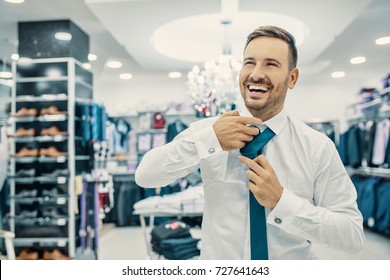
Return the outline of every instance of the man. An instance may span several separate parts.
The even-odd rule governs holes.
[[[139,185],[145,187],[156,187],[163,186],[200,168],[203,182],[205,203],[202,227],[202,238],[201,259],[251,259],[251,235],[249,207],[249,192],[252,192],[257,202],[265,207],[269,259],[310,259],[314,257],[311,251],[311,242],[323,244],[333,248],[350,252],[355,252],[361,249],[364,239],[361,215],[357,208],[355,189],[341,161],[333,142],[324,135],[310,128],[302,122],[286,114],[284,105],[287,89],[293,89],[298,80],[297,53],[293,36],[279,27],[266,26],[257,29],[249,35],[244,51],[243,65],[239,80],[241,94],[246,108],[240,111],[228,112],[219,117],[206,119],[195,122],[168,144],[150,151],[145,155],[136,172],[136,180]],[[261,155],[251,159],[240,154],[240,149],[244,148],[258,135],[259,131],[264,132],[266,128],[270,129],[275,135],[261,151]]]

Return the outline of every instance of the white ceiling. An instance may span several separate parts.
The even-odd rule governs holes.
[[[111,82],[118,79],[118,72],[131,72],[134,79],[156,75],[166,75],[170,71],[181,71],[185,77],[195,62],[178,60],[163,55],[154,49],[152,36],[154,31],[162,25],[190,16],[200,16],[206,14],[218,14],[221,10],[221,0],[45,0],[25,0],[24,4],[16,5],[0,0],[0,58],[8,58],[17,50],[17,21],[24,21],[70,19],[89,34],[91,50],[99,59],[91,64],[95,77],[101,82]],[[358,82],[369,74],[376,78],[390,72],[390,45],[378,46],[373,42],[380,36],[390,36],[390,0],[329,0],[325,1],[291,0],[266,1],[258,0],[239,0],[239,12],[269,12],[297,18],[307,25],[310,34],[299,48],[299,60],[302,76],[306,76],[307,80],[327,82],[332,71],[343,70]],[[207,51],[214,53],[222,49],[223,31],[218,22],[211,23],[202,21],[194,26],[187,27],[186,33],[178,33],[177,39],[173,35],[169,37],[171,43],[178,51],[183,50],[194,54]],[[259,17],[258,21],[233,20],[229,33],[233,51],[239,55],[246,35],[259,25],[270,24]],[[105,68],[105,62],[112,57],[123,62],[122,70],[114,70]],[[350,65],[349,58],[360,55],[367,56],[367,62],[361,65]],[[183,83],[183,78],[177,81]]]

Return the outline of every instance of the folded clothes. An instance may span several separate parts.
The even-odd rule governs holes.
[[[168,259],[183,260],[191,258],[200,254],[200,250],[197,247],[199,240],[191,237],[185,237],[187,238],[167,239],[163,240],[160,245],[163,256]]]
[[[190,187],[180,192],[175,193],[162,196],[154,196],[146,198],[135,203],[133,207],[136,213],[140,214],[157,212],[161,212],[174,214],[178,214],[184,212],[203,212],[204,201],[203,190],[203,186],[199,185],[199,186]]]

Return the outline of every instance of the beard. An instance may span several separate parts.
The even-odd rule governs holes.
[[[271,114],[275,111],[279,111],[283,107],[288,87],[289,78],[287,76],[286,80],[275,88],[272,88],[270,93],[268,95],[265,100],[261,99],[256,100],[249,97],[245,93],[246,86],[243,87],[242,94],[245,105],[252,114],[255,112],[262,114]]]

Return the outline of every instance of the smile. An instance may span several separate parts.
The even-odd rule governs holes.
[[[254,84],[250,84],[246,86],[249,91],[249,93],[251,97],[261,97],[265,95],[270,89],[270,87],[264,85]]]

